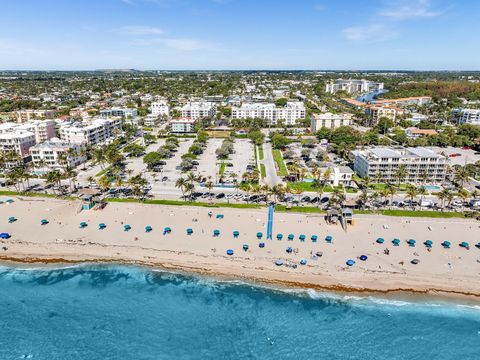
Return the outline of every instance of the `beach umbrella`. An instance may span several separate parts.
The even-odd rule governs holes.
[[[295,240],[294,239],[294,234],[289,234],[288,236],[288,240],[291,241]]]
[[[235,252],[231,249],[229,249],[226,251],[227,255],[233,255],[234,253]]]
[[[304,241],[305,241],[306,236],[303,234],[302,233],[299,237],[299,240],[303,242]]]
[[[146,233],[147,232],[151,232],[153,230],[151,226],[149,225],[148,224],[145,228]]]
[[[408,246],[414,247],[416,243],[416,240],[412,239],[410,239],[406,242],[410,245]]]
[[[478,247],[476,248],[480,249],[480,242],[476,244],[475,247]]]
[[[433,244],[432,240],[426,240],[424,243],[424,244],[427,248],[431,248]]]
[[[249,246],[246,244],[243,245],[243,250],[246,251],[249,249]]]
[[[449,241],[444,241],[441,245],[445,248],[450,248],[451,244]]]
[[[465,242],[462,242],[458,245],[461,247],[466,248],[468,249],[469,247],[469,243]]]
[[[213,235],[215,236],[219,236],[220,232],[218,229],[216,229],[213,231]]]
[[[257,232],[256,236],[257,234],[257,239],[261,239],[263,235],[262,232]]]
[[[369,258],[365,255],[361,255],[360,258],[361,261],[365,261]]]
[[[9,233],[0,233],[0,238],[3,239],[9,239],[11,237]]]
[[[9,217],[8,222],[11,223],[17,221],[17,220],[14,216],[10,216],[12,217]]]
[[[83,228],[88,226],[89,225],[85,222],[80,222],[80,228]]]
[[[328,242],[332,242],[333,238],[331,235],[327,235],[325,238],[326,241]]]
[[[259,242],[259,248],[264,248],[265,247],[265,243],[261,242],[260,244]]]
[[[314,254],[318,257],[322,257],[323,256],[323,252],[321,251],[319,251]]]
[[[164,234],[171,233],[171,231],[172,231],[170,227],[165,227],[164,230]]]
[[[376,242],[380,244],[383,244],[384,243],[384,239],[382,238],[377,238]]]
[[[420,262],[420,260],[418,259],[415,259],[411,260],[411,263],[415,265],[419,264]]]
[[[275,265],[279,266],[283,265],[283,260],[279,259],[278,258],[275,262]]]
[[[316,235],[312,235],[311,238],[312,242],[316,242],[318,238],[318,236]]]
[[[279,233],[278,235],[277,233],[277,240],[282,240],[283,238],[283,234]]]
[[[102,230],[106,228],[106,224],[104,223],[100,223],[98,226],[100,230]]]
[[[124,226],[124,231],[129,231],[131,228],[132,227],[128,224],[127,224],[125,225]]]
[[[233,234],[234,238],[238,238],[239,236],[239,231],[235,231],[237,230],[233,231]]]
[[[400,244],[400,239],[396,238],[392,240],[393,245],[395,246],[399,246]]]
[[[346,264],[349,266],[353,266],[355,263],[355,261],[351,259],[347,260]]]
[[[301,259],[300,262],[301,265],[306,265],[307,264],[307,260],[305,259]]]
[[[189,235],[193,234],[193,229],[191,228],[187,228],[186,233],[187,231],[187,235]]]
[[[290,247],[289,246],[286,250],[287,253],[292,253],[293,249]]]
[[[42,219],[41,221],[41,225],[45,225],[49,223],[47,219]]]
[[[14,200],[12,199],[8,199],[4,201],[7,203],[9,203],[9,204],[14,202]]]
[[[222,214],[217,214],[216,217],[218,219],[223,219],[224,217],[224,215]]]

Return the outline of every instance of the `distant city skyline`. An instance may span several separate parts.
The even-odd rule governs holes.
[[[61,0],[0,0],[0,6],[4,15],[0,27],[0,70],[84,70],[107,69],[172,70],[388,70],[479,70],[480,50],[473,39],[480,31],[480,25],[474,14],[480,13],[480,3],[473,0],[374,0],[361,2],[349,0],[334,3],[326,0],[87,0],[80,1]]]

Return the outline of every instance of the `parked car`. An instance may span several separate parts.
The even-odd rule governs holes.
[[[225,194],[224,193],[220,193],[216,195],[215,198],[217,199],[221,199],[225,197]]]

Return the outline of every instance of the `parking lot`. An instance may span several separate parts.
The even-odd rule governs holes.
[[[206,178],[211,177],[212,181],[217,182],[218,180],[218,176],[219,168],[217,164],[217,157],[215,151],[222,145],[223,139],[212,138],[208,140],[206,148],[202,154],[198,157],[198,161],[197,172],[202,178]]]
[[[254,148],[252,143],[246,139],[237,139],[234,144],[234,153],[230,157],[232,161],[228,161],[233,164],[233,167],[226,167],[225,176],[228,180],[231,173],[236,175],[238,181],[240,181],[242,174],[246,172],[247,165],[251,164],[255,166]]]

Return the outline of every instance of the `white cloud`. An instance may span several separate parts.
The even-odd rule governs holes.
[[[159,35],[164,33],[164,32],[161,28],[148,26],[125,26],[120,29],[119,30],[120,33],[130,35]]]
[[[211,43],[195,39],[185,38],[150,38],[146,39],[136,39],[130,42],[131,45],[140,46],[151,46],[149,47],[158,46],[162,46],[166,48],[175,50],[184,51],[192,51],[205,49],[213,47]]]
[[[379,13],[380,17],[381,16],[387,17],[399,20],[405,20],[415,18],[426,18],[439,16],[443,12],[432,10],[431,1],[429,0],[402,0],[400,1],[394,1],[393,4]]]
[[[393,38],[397,35],[394,31],[382,24],[371,24],[364,26],[356,26],[348,27],[342,30],[342,33],[346,39],[353,41],[378,42],[387,40]]]

